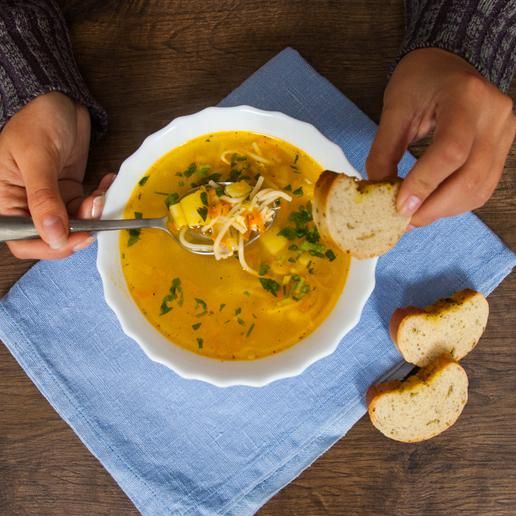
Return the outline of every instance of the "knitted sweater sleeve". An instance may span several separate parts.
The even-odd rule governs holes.
[[[511,83],[516,61],[516,0],[405,0],[406,26],[405,36],[398,60],[411,51],[419,48],[436,47],[452,52],[462,57],[472,65],[485,77],[503,91],[507,91]]]
[[[63,16],[54,0],[0,0],[0,130],[18,110],[39,95],[55,91],[61,92],[86,106],[90,111],[93,130],[98,134],[104,132],[107,124],[107,114],[91,95],[79,71],[73,55],[69,36]]]

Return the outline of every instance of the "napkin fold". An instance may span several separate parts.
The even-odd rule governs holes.
[[[489,294],[515,266],[516,256],[474,215],[468,214],[439,222],[404,236],[398,246],[378,261],[376,288],[365,308],[360,322],[343,340],[335,353],[313,365],[301,375],[260,388],[236,387],[220,389],[199,381],[184,380],[164,366],[150,361],[135,342],[123,333],[115,316],[104,302],[101,282],[95,267],[96,247],[92,247],[62,262],[38,262],[0,302],[0,337],[37,387],[118,483],[142,513],[150,515],[171,514],[251,514],[344,435],[366,411],[364,396],[368,386],[403,363],[388,336],[387,325],[391,313],[398,305],[424,304],[468,286]],[[355,168],[361,171],[377,126],[291,48],[277,55],[220,103],[224,106],[247,104],[270,110],[277,110],[311,123],[342,148]],[[399,167],[405,174],[415,160],[407,153]]]

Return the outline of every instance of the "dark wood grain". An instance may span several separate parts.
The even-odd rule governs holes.
[[[86,184],[92,187],[105,171],[117,170],[122,160],[136,149],[144,137],[178,115],[193,112],[217,102],[267,60],[287,45],[295,47],[320,71],[374,119],[378,121],[387,71],[402,38],[403,16],[401,1],[333,1],[276,0],[164,1],[153,0],[109,1],[61,0],[70,25],[78,61],[94,92],[110,113],[110,133],[92,149]],[[365,417],[349,434],[261,509],[260,515],[379,514],[475,514],[514,515],[516,504],[516,321],[514,316],[516,281],[510,277],[490,296],[491,312],[488,328],[480,346],[464,361],[471,381],[470,400],[460,421],[441,437],[418,445],[403,445],[386,439],[373,429]],[[0,514],[76,515],[91,514],[136,514],[135,508],[102,467],[41,396],[4,347],[0,345]],[[516,247],[516,153],[513,148],[501,185],[479,215],[512,247]],[[32,263],[14,260],[4,247],[0,247],[0,294],[4,294]],[[418,155],[425,145],[414,148]]]

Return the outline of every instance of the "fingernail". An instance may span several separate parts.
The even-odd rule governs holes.
[[[416,227],[415,225],[409,224],[406,229],[406,233],[407,232],[414,230]]]
[[[59,217],[55,216],[48,216],[43,219],[42,225],[44,232],[45,238],[49,246],[53,249],[60,249],[66,244],[67,240],[67,234],[64,225],[62,221]]]
[[[422,202],[420,198],[414,195],[410,195],[404,202],[399,210],[399,214],[406,216],[410,216],[414,214],[420,206]]]
[[[105,201],[105,194],[103,193],[94,198],[92,203],[91,216],[92,219],[96,219],[100,217],[102,213],[104,207]]]
[[[95,242],[96,238],[94,236],[90,236],[75,246],[73,248],[73,252],[77,252],[88,247]]]

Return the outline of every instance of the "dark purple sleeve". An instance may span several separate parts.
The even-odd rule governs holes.
[[[107,114],[91,95],[79,71],[72,51],[70,39],[64,19],[57,4],[52,0],[0,0],[0,129],[19,110],[37,96],[54,91],[58,91],[83,104],[88,108],[91,115],[93,131],[98,135],[105,131],[107,124]]]
[[[507,91],[510,86],[515,66],[516,50],[516,0],[405,0],[406,31],[399,59],[414,49],[434,47],[450,51],[462,57],[472,65],[485,77],[503,91]]]

